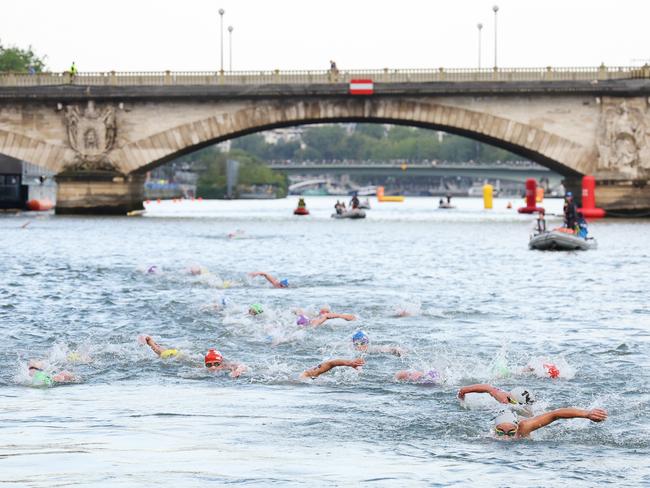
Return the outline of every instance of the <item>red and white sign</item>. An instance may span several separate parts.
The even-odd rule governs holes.
[[[372,80],[368,79],[354,79],[350,81],[349,94],[354,95],[372,95],[374,92],[374,84]]]

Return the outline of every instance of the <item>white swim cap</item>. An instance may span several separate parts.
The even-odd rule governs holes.
[[[535,402],[535,396],[531,391],[521,387],[517,387],[510,391],[509,395],[509,399],[511,403],[515,402],[520,405],[527,405],[531,404]]]
[[[494,425],[497,426],[504,423],[509,423],[513,424],[518,425],[518,420],[515,414],[508,410],[499,414],[494,420]]]

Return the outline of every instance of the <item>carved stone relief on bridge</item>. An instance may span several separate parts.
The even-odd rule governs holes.
[[[597,144],[599,155],[599,170],[620,172],[632,178],[642,176],[650,167],[650,149],[648,133],[650,122],[645,98],[621,99],[604,97],[601,104],[602,108]]]
[[[67,169],[86,171],[91,170],[115,170],[115,167],[107,156],[115,143],[116,133],[116,123],[115,110],[111,105],[98,110],[93,101],[89,101],[85,109],[80,110],[78,106],[66,106],[65,119],[69,145],[76,153],[74,162],[67,166]]]

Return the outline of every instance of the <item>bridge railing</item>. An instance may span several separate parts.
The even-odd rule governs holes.
[[[639,67],[607,67],[603,65],[597,67],[494,68],[476,69],[469,68],[407,69],[350,70],[303,70],[291,71],[269,70],[265,71],[191,72],[85,72],[72,75],[68,72],[56,73],[0,73],[0,86],[23,87],[61,85],[106,86],[182,86],[288,84],[325,84],[348,83],[353,79],[370,79],[377,83],[440,82],[505,82],[528,81],[582,81],[650,78],[650,66],[646,65]]]

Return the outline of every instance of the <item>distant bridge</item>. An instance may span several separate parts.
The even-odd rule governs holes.
[[[487,178],[508,181],[524,182],[528,178],[547,178],[553,186],[559,184],[563,178],[560,174],[554,172],[543,166],[531,164],[452,163],[448,162],[435,164],[417,163],[413,164],[390,162],[299,162],[285,163],[273,162],[268,166],[274,170],[288,174],[301,175],[339,175],[348,174],[353,175],[386,176],[432,176],[451,177],[462,176],[476,178]]]
[[[142,207],[144,174],[149,170],[185,154],[222,141],[273,128],[317,123],[366,122],[399,124],[446,131],[504,148],[564,175],[566,186],[578,195],[581,175],[593,174],[597,180],[596,203],[610,211],[647,213],[650,209],[650,67],[599,67],[584,68],[446,69],[415,70],[194,72],[78,73],[0,74],[0,153],[47,168],[58,175],[57,213],[122,213]],[[371,95],[356,95],[350,92],[350,80],[369,79],[374,83]],[[405,171],[444,172],[442,168],[413,168]],[[492,174],[506,173],[499,167]],[[448,169],[456,175],[461,168]]]

